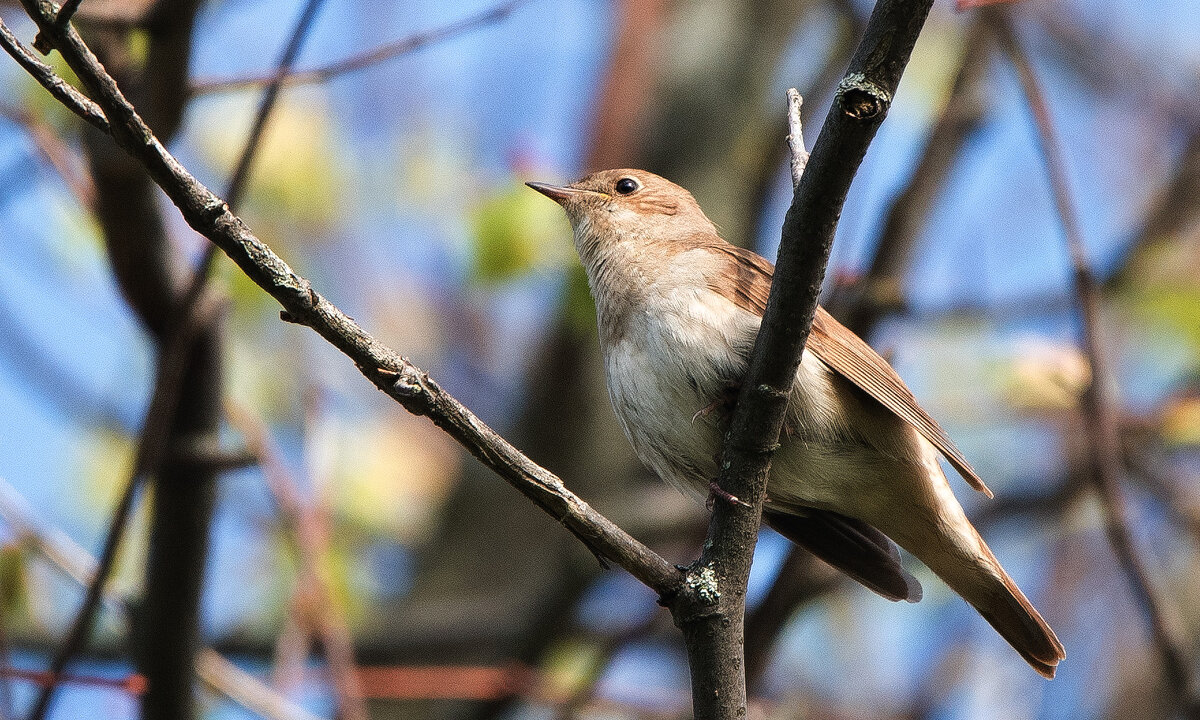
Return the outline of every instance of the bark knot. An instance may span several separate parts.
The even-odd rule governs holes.
[[[848,75],[839,83],[837,94],[843,112],[848,116],[857,120],[866,120],[871,119],[884,113],[891,101],[891,94],[885,89],[870,80],[862,73],[853,73]]]

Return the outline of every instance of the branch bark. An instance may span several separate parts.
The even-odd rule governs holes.
[[[689,581],[703,589],[699,604],[674,610],[676,622],[684,631],[692,673],[694,713],[698,719],[744,717],[746,712],[743,634],[745,590],[759,525],[771,458],[777,446],[786,408],[812,322],[837,222],[853,177],[886,114],[933,0],[880,0],[876,5],[816,141],[784,221],[780,249],[767,308],[725,441],[718,485],[745,503],[716,503],[704,552],[689,570]]]
[[[192,228],[212,241],[236,263],[249,278],[282,304],[284,320],[307,325],[353,360],[370,381],[412,413],[427,416],[486,465],[564,525],[597,554],[624,567],[647,586],[665,596],[678,591],[681,571],[620,529],[564,487],[562,480],[528,459],[439,386],[428,374],[379,342],[313,288],[227,208],[227,204],[191,175],[163,146],[122,93],[116,83],[71,26],[59,30],[51,23],[56,7],[46,1],[26,0],[26,9],[42,31],[49,34],[60,53],[110,119],[113,141],[144,165]]]
[[[866,274],[851,285],[835,288],[825,307],[859,336],[869,338],[878,322],[900,303],[903,276],[909,264],[919,231],[965,142],[978,125],[982,116],[981,82],[987,61],[982,23],[975,23],[969,31],[959,69],[945,104],[926,143],[924,151],[908,182],[890,206]],[[766,667],[775,637],[797,608],[836,584],[820,573],[805,549],[793,546],[771,590],[754,613],[747,617],[747,682],[752,694]],[[803,579],[791,576],[805,568],[818,570],[816,576]]]

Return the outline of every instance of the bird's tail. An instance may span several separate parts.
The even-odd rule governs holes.
[[[1038,672],[1046,678],[1053,678],[1059,662],[1065,658],[1065,649],[1054,632],[1006,572],[986,544],[970,524],[966,523],[957,533],[940,535],[940,542],[925,545],[916,555],[936,574],[978,611],[1013,648]]]

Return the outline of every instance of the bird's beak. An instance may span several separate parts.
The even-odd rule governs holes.
[[[547,196],[562,205],[568,199],[590,191],[583,190],[568,186],[557,186],[545,183],[537,182],[526,182],[527,186]]]

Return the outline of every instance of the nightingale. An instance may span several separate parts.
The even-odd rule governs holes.
[[[769,472],[763,518],[769,526],[888,600],[918,602],[922,592],[919,582],[903,568],[894,542],[919,559],[984,617],[1038,673],[1050,679],[1066,652],[1053,631],[1013,581],[967,518],[938,463],[939,452],[971,486],[991,497],[991,492],[939,425],[919,404],[889,363],[819,306],[788,402],[784,429]],[[715,484],[723,434],[765,311],[774,265],[755,253],[725,242],[689,192],[666,179],[639,169],[600,170],[566,187],[533,182],[527,185],[559,203],[567,214],[594,299],[609,394],[616,416],[640,460],[667,482],[701,498],[723,496]]]

